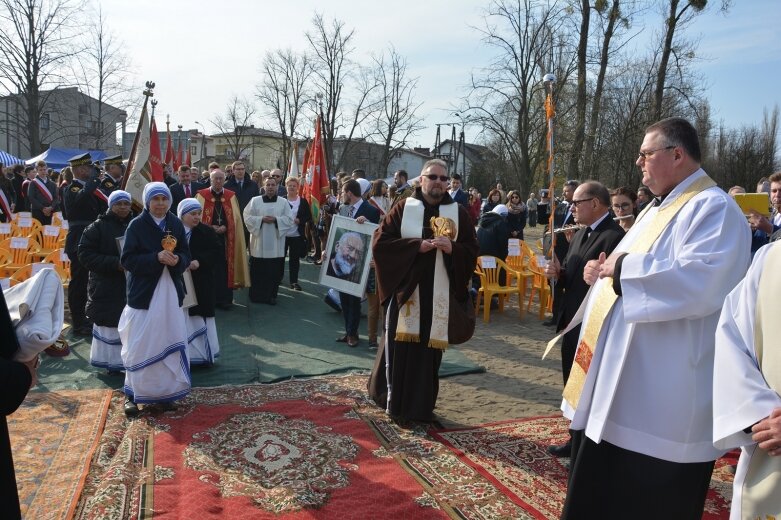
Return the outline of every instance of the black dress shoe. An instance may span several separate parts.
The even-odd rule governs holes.
[[[556,324],[556,320],[555,322],[553,318],[547,320],[542,323],[544,326],[548,326],[548,327],[557,325]]]
[[[297,291],[302,291],[302,287],[297,283],[292,283],[291,286],[291,288]]]
[[[136,403],[130,398],[126,396],[124,404],[124,412],[127,417],[136,417],[139,413],[139,409]]]
[[[562,445],[552,445],[547,448],[547,452],[551,455],[555,457],[570,457],[572,452],[572,446],[570,440],[568,442]]]
[[[348,336],[345,335],[345,336],[340,337],[335,340],[336,342],[347,343],[348,341]]]

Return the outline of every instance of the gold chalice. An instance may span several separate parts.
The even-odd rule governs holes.
[[[452,219],[445,217],[431,217],[430,222],[431,228],[435,237],[444,236],[454,241],[456,237],[456,228],[455,223]]]

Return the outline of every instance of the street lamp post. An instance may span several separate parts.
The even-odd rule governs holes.
[[[205,129],[204,125],[197,121],[194,121],[195,124],[200,126],[202,131],[202,136],[201,149],[200,158],[199,162],[203,162],[206,156],[205,153],[206,142]],[[206,165],[202,164],[202,168]]]

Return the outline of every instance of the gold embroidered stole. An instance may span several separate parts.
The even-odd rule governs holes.
[[[449,292],[449,278],[445,265],[442,251],[437,249],[435,263],[432,323],[428,346],[434,348],[445,350],[448,346]],[[407,301],[400,308],[395,338],[397,341],[412,342],[420,342],[420,318],[421,310],[419,285]],[[406,202],[402,216],[401,231],[402,238],[422,238],[425,206],[421,200],[410,197]],[[456,239],[458,232],[458,203],[439,205],[439,216],[449,218],[455,223]]]
[[[778,295],[781,284],[781,246],[773,246],[766,256],[760,278],[755,311],[754,345],[759,366],[768,385],[777,392],[781,392],[781,349],[778,344],[781,333],[781,300]],[[781,518],[781,457],[770,457],[767,451],[755,445],[743,484],[741,506],[743,518]]]
[[[575,355],[575,359],[563,394],[564,398],[573,408],[577,408],[602,327],[618,297],[613,290],[612,278],[602,279],[595,298],[585,325],[583,334]],[[695,181],[667,206],[660,207],[647,227],[629,248],[627,253],[647,253],[675,216],[689,200],[704,190],[717,184],[707,175]],[[648,211],[644,211],[641,217],[645,216]]]

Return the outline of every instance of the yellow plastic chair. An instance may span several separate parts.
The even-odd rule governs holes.
[[[7,249],[11,254],[11,260],[6,267],[13,269],[14,271],[19,268],[33,262],[33,253],[36,251],[37,243],[33,240],[27,237],[11,237],[0,241],[0,249]],[[27,247],[14,247],[11,245],[24,240],[26,240]]]
[[[532,256],[529,265],[529,270],[533,273],[532,284],[527,305],[527,312],[530,308],[535,294],[538,294],[539,306],[539,318],[544,319],[546,311],[550,309],[552,305],[551,289],[548,280],[543,271],[538,265],[536,257]]]
[[[62,248],[53,251],[43,259],[43,262],[54,264],[56,270],[60,276],[63,282],[63,286],[67,288],[70,280],[70,261]]]
[[[62,235],[62,228],[55,226],[44,226],[41,236],[40,246],[34,255],[35,256],[42,259],[48,256],[51,252],[60,247],[60,238]]]
[[[12,236],[19,237],[26,237],[34,239],[39,245],[42,241],[42,237],[43,227],[40,222],[34,218],[30,218],[29,221],[31,225],[28,227],[19,225],[24,221],[17,219],[12,225]]]
[[[503,268],[507,273],[508,280],[511,276],[519,277],[521,274],[514,270],[502,260],[498,258],[490,256],[483,256],[478,257],[477,266],[475,272],[479,275],[481,284],[476,300],[476,313],[479,309],[480,302],[482,296],[484,309],[483,316],[484,322],[488,323],[490,320],[490,308],[493,295],[499,295],[499,309],[502,313],[504,309],[504,298],[514,294],[518,295],[519,317],[523,319],[523,296],[520,289],[520,284],[512,285],[500,285],[500,272]],[[483,262],[484,257],[486,259],[493,259],[495,267],[484,267]]]
[[[0,240],[2,240],[8,238],[12,236],[13,228],[13,224],[9,222],[10,223],[0,223]]]
[[[0,248],[0,278],[9,278],[13,271],[6,269],[7,265],[11,264],[12,256],[9,250]]]
[[[521,298],[525,297],[527,286],[527,281],[533,278],[533,273],[528,268],[528,258],[523,254],[519,256],[509,256],[505,259],[507,264],[513,271],[508,272],[507,284],[510,285],[515,281],[515,285],[519,286],[520,294],[523,295]]]

